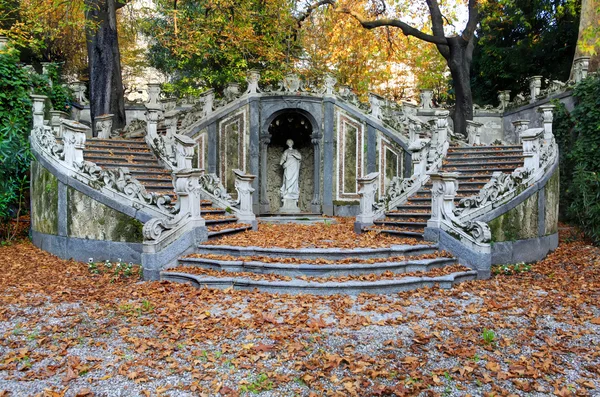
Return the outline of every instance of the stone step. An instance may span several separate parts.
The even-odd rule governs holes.
[[[147,171],[153,171],[159,173],[169,172],[164,169],[159,167],[161,166],[155,165],[141,164],[137,163],[115,162],[99,161],[95,164],[104,168],[120,168],[118,167],[128,168],[132,173],[137,170],[136,174],[144,173]]]
[[[288,277],[309,276],[325,277],[334,276],[346,276],[372,274],[381,274],[387,271],[397,274],[420,271],[425,272],[457,263],[455,258],[441,257],[425,259],[409,258],[398,260],[369,263],[360,262],[352,263],[323,264],[303,263],[265,262],[254,260],[221,260],[209,258],[183,257],[178,259],[179,266],[185,266],[231,272],[248,272],[258,274],[275,274]]]
[[[196,254],[230,255],[236,257],[261,256],[281,258],[312,259],[341,260],[349,257],[372,258],[384,258],[394,256],[411,256],[429,254],[437,252],[438,246],[434,244],[404,245],[400,245],[384,248],[309,248],[293,249],[274,247],[251,247],[220,245],[199,244],[196,249]]]
[[[339,282],[335,281],[321,282],[294,279],[287,281],[256,280],[244,277],[216,277],[169,271],[161,271],[161,280],[176,282],[187,283],[199,288],[205,287],[223,289],[232,288],[236,290],[258,291],[270,293],[305,294],[330,295],[341,294],[357,295],[361,293],[371,293],[390,294],[427,287],[438,287],[446,289],[452,288],[456,284],[464,281],[475,280],[477,276],[477,271],[469,270],[436,277],[427,277],[425,272],[423,277],[401,277],[399,274],[398,279],[388,279],[373,281],[349,281]]]
[[[235,223],[237,222],[237,218],[233,217],[232,218],[214,219],[206,219],[205,222],[206,226],[215,225],[227,224],[231,223]],[[206,214],[206,211],[202,211],[202,214]]]
[[[403,238],[412,238],[420,241],[424,240],[423,231],[420,232],[416,231],[401,230],[391,229],[382,229],[384,230],[379,230],[380,233]]]
[[[473,167],[475,168],[479,167],[483,169],[487,169],[491,167],[512,167],[517,168],[523,165],[523,161],[490,161],[488,162],[466,162],[462,163],[460,162],[444,163],[443,168],[449,167],[450,168],[461,168],[459,169]]]
[[[431,213],[429,212],[422,213],[410,212],[386,212],[385,214],[387,218],[404,219],[423,219],[427,220],[431,217]]]
[[[85,142],[91,144],[95,143],[104,144],[129,144],[146,145],[147,148],[146,141],[142,138],[138,139],[120,139],[122,138],[108,139],[92,138],[88,140]]]
[[[226,214],[226,210],[222,209],[205,209],[201,211],[203,212],[201,213],[206,214]],[[202,207],[202,204],[201,205]]]
[[[474,156],[467,155],[459,157],[447,157],[446,160],[447,163],[452,164],[466,162],[470,161],[475,162],[506,161],[504,160],[519,161],[523,162],[524,156],[520,155],[486,156]]]
[[[508,155],[515,156],[522,155],[523,151],[522,147],[519,149],[493,150],[485,151],[484,150],[478,151],[460,151],[460,149],[448,149],[447,157],[451,158],[472,157],[480,156],[483,157],[503,156]]]
[[[396,206],[396,210],[400,211],[405,210],[409,211],[418,210],[425,210],[430,211],[431,209],[431,203],[430,201],[426,204],[421,203],[423,202],[408,204],[410,203],[406,203],[402,205]]]
[[[133,155],[135,157],[155,159],[154,154],[148,150],[144,151],[119,150],[107,149],[87,149],[87,147],[84,151],[84,158],[91,156],[100,156],[104,157],[125,156],[129,156]]]
[[[378,220],[374,221],[375,226],[376,225],[393,226],[412,229],[421,229],[427,226],[427,221],[423,222],[416,221],[414,222],[407,221],[403,221],[388,219],[384,219],[382,220]]]
[[[503,152],[507,150],[522,150],[522,145],[504,145],[500,146],[466,146],[458,148],[450,148],[447,153],[463,153],[484,152],[499,152],[497,151]]]
[[[504,167],[476,168],[466,169],[454,167],[454,166],[450,167],[444,166],[441,172],[458,172],[462,173],[466,175],[478,175],[491,174],[487,177],[489,178],[493,172],[501,172],[510,173],[519,167],[510,166]]]
[[[91,149],[98,150],[117,150],[115,149],[122,150],[149,150],[148,145],[143,141],[139,143],[118,143],[121,141],[115,141],[115,143],[107,143],[91,141],[86,141],[85,150]]]
[[[234,227],[220,230],[212,231],[211,232],[209,228],[208,236],[208,239],[211,240],[227,235],[239,233],[252,229],[252,225],[244,225],[242,226]]]
[[[460,195],[470,195],[479,193],[480,189],[476,188],[472,188],[471,186],[467,185],[463,187],[459,184],[459,189],[457,190],[457,194]],[[416,192],[416,195],[430,194],[431,192],[431,186],[426,185]],[[482,186],[485,184],[481,184]]]
[[[106,156],[90,155],[86,156],[84,155],[84,160],[90,161],[98,163],[99,162],[122,162],[126,159],[118,158],[120,157]],[[124,162],[126,164],[154,165],[152,166],[161,168],[160,164],[156,158],[139,157],[133,156],[132,162]]]
[[[138,173],[141,175],[135,175],[136,179],[144,184],[149,183],[159,182],[162,183],[170,183],[172,188],[172,179],[171,175],[165,174],[167,175],[162,175],[160,174],[155,177],[145,176],[147,174],[142,172],[143,173]]]

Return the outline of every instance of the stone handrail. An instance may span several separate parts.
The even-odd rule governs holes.
[[[240,170],[236,169],[233,171],[235,179],[235,187],[238,194],[238,200],[233,199],[221,182],[220,178],[216,174],[203,172],[199,178],[200,191],[203,199],[210,200],[215,206],[225,209],[235,215],[240,222],[254,222],[256,217],[252,209],[252,194],[255,190],[251,185],[257,175],[247,174]]]

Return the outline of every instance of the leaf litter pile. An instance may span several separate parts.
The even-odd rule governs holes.
[[[244,395],[279,396],[594,396],[600,392],[600,249],[588,245],[569,229],[560,229],[563,237],[560,247],[546,259],[529,267],[502,268],[489,280],[464,282],[451,290],[425,289],[386,296],[372,295],[322,297],[309,295],[292,296],[225,290],[196,289],[188,285],[140,281],[134,276],[117,276],[111,271],[91,272],[88,264],[60,260],[24,242],[0,248],[3,261],[0,285],[0,396],[233,396]]]

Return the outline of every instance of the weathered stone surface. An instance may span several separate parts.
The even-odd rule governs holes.
[[[538,236],[538,193],[535,193],[525,201],[506,213],[488,223],[492,233],[492,242],[499,242],[533,238]]]
[[[277,146],[269,146],[268,151],[268,158],[267,165],[268,169],[267,178],[267,188],[268,198],[270,202],[271,212],[278,212],[282,205],[280,192],[283,176],[283,169],[279,164],[284,148]],[[307,147],[298,148],[302,157],[300,168],[299,184],[300,196],[298,202],[298,206],[302,212],[311,212],[310,204],[313,196],[314,154],[312,145]]]
[[[33,230],[37,231],[41,233],[57,235],[58,231],[58,179],[48,171],[38,162],[34,161],[31,165],[31,218]]]
[[[142,223],[137,220],[132,218],[96,201],[82,193],[72,188],[68,188],[68,233],[69,237],[73,237],[97,240],[107,240],[123,242],[141,243],[143,239],[142,232]]]
[[[558,232],[558,222],[560,185],[559,170],[557,169],[545,186],[545,235],[550,235]]]

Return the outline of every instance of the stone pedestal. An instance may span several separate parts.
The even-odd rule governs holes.
[[[299,213],[301,212],[297,204],[298,203],[298,199],[285,199],[284,197],[283,201],[283,205],[280,209],[280,213]]]

